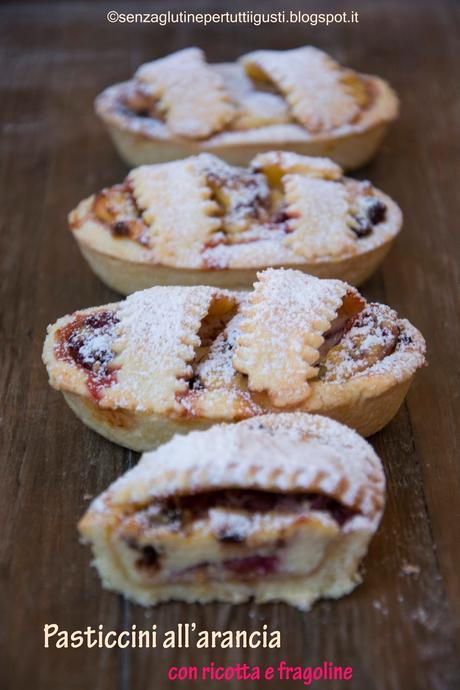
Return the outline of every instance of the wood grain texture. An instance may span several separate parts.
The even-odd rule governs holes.
[[[460,329],[459,291],[460,55],[460,6],[455,0],[407,1],[320,2],[322,11],[352,9],[360,11],[360,24],[312,28],[299,25],[248,26],[214,25],[204,29],[198,26],[109,25],[104,18],[108,9],[128,10],[130,3],[5,3],[0,7],[2,136],[0,150],[2,367],[0,382],[3,405],[0,519],[1,658],[0,687],[10,690],[168,689],[165,672],[169,664],[246,663],[268,665],[284,660],[304,666],[329,661],[354,666],[353,682],[343,685],[358,690],[454,690],[459,687],[460,555],[459,371]],[[128,78],[140,62],[188,45],[201,45],[213,61],[231,59],[253,48],[291,48],[306,42],[322,47],[350,66],[388,78],[402,98],[402,113],[377,159],[357,176],[367,177],[399,202],[405,214],[405,229],[381,271],[363,289],[368,298],[387,302],[419,327],[428,340],[430,366],[419,375],[399,415],[371,441],[384,462],[388,481],[388,501],[383,523],[366,559],[366,581],[350,596],[337,602],[322,602],[306,615],[282,605],[236,607],[165,605],[148,612],[102,590],[87,550],[79,546],[75,525],[90,497],[99,493],[137,458],[85,429],[48,385],[40,357],[46,324],[77,308],[105,303],[115,298],[89,271],[66,228],[66,213],[84,196],[123,177],[126,171],[93,113],[93,98],[107,85]],[[43,650],[42,626],[46,622],[71,630],[101,623],[107,628],[157,625],[162,632],[180,621],[197,621],[199,628],[256,628],[265,623],[282,631],[283,648],[277,651],[173,650]],[[141,9],[193,9],[194,3],[152,3],[131,5]],[[296,3],[251,3],[251,9],[295,8]],[[405,563],[421,568],[418,576],[404,575]],[[223,8],[217,1],[199,3],[199,8]],[[302,2],[303,11],[318,10],[318,3]],[[245,3],[232,2],[232,10],[249,9]]]

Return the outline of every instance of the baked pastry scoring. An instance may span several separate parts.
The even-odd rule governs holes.
[[[328,155],[346,168],[358,167],[374,154],[390,122],[397,117],[398,99],[386,82],[376,77],[357,73],[341,66],[327,54],[311,45],[286,51],[260,50],[241,57],[235,64],[207,64],[204,52],[194,46],[141,66],[130,81],[112,86],[100,94],[96,101],[96,111],[105,123],[122,157],[131,165],[166,161],[205,151],[220,155],[231,163],[243,165],[258,151],[269,151],[274,145],[309,155]]]
[[[380,462],[370,445],[351,430],[327,418],[300,413],[263,416],[231,425],[218,425],[209,430],[175,437],[166,445],[142,457],[138,464],[94,501],[78,526],[84,539],[92,544],[96,564],[105,586],[145,605],[171,599],[202,603],[213,600],[237,603],[253,597],[259,602],[281,600],[307,610],[318,597],[339,597],[351,591],[360,580],[357,568],[380,521],[384,505],[384,476]]]
[[[328,159],[307,157],[288,152],[273,151],[255,156],[248,168],[233,167],[211,154],[202,154],[183,160],[133,169],[123,183],[105,189],[80,203],[69,217],[70,226],[82,252],[95,272],[110,286],[125,294],[157,284],[205,284],[234,289],[248,289],[256,279],[257,269],[273,266],[295,267],[313,275],[343,279],[356,285],[364,281],[384,258],[401,227],[402,215],[398,205],[366,181],[361,182],[345,177],[340,167]]]
[[[137,450],[150,450],[177,432],[185,432],[221,421],[235,421],[269,412],[296,411],[315,412],[335,418],[367,436],[382,428],[396,413],[418,368],[425,363],[425,343],[419,331],[387,306],[367,302],[354,288],[338,280],[322,280],[294,270],[272,269],[260,273],[252,293],[233,293],[206,286],[184,287],[156,287],[130,295],[124,302],[80,311],[61,319],[49,327],[43,354],[52,387],[62,391],[72,409],[86,424],[111,440]]]

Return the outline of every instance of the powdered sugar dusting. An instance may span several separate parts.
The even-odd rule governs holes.
[[[358,248],[355,237],[349,227],[349,199],[345,185],[332,181],[305,177],[298,175],[287,175],[283,178],[287,203],[287,211],[293,218],[291,222],[294,231],[286,240],[286,244],[291,247],[294,251],[308,259],[313,259],[327,255],[335,257],[356,252]]]
[[[305,259],[288,248],[285,244],[286,235],[284,231],[265,230],[257,230],[258,238],[252,242],[228,244],[223,243],[208,247],[203,251],[203,256],[206,266],[215,269],[262,269],[268,266],[277,267],[288,265],[300,265],[305,263]]]
[[[202,521],[198,528],[202,531],[211,533],[216,538],[224,541],[227,534],[229,541],[242,542],[262,534],[278,534],[292,526],[301,515],[312,517],[312,512],[309,503],[306,499],[301,505],[291,506],[291,510],[275,510],[264,513],[253,511],[244,513],[222,508],[210,509],[208,519]],[[329,515],[316,512],[316,517],[325,517],[330,520]]]
[[[299,174],[314,178],[334,180],[338,180],[343,176],[343,172],[342,168],[331,160],[327,158],[308,156],[301,155],[290,151],[275,151],[260,153],[252,160],[250,165],[253,170],[266,172],[272,169],[279,170],[283,175],[288,174]]]
[[[220,535],[232,533],[238,536],[241,540],[245,540],[253,531],[257,531],[258,528],[254,519],[255,516],[251,516],[244,514],[219,508],[214,508],[209,510],[209,530],[217,537],[222,537]]]
[[[399,382],[407,381],[417,370],[426,364],[426,344],[421,334],[410,322],[405,319],[397,319],[398,327],[400,331],[400,336],[397,347],[394,353],[381,359],[366,370],[365,369],[354,377],[361,376],[368,374],[375,376],[390,376],[394,381]]]
[[[104,406],[112,405],[122,407],[134,406],[135,410],[162,413],[170,412],[177,406],[176,394],[187,387],[183,379],[191,373],[188,363],[194,358],[195,347],[200,343],[197,334],[204,317],[216,292],[215,288],[203,287],[194,288],[176,287],[156,287],[131,295],[122,303],[118,313],[120,321],[115,349],[117,353],[114,364],[119,367],[117,381],[106,393],[103,400]]]
[[[237,313],[231,320],[225,329],[216,339],[212,344],[206,358],[201,362],[197,368],[197,374],[205,386],[214,386],[217,384],[226,386],[230,385],[235,376],[235,371],[232,360],[236,341],[241,332],[241,325],[243,318],[241,313]]]
[[[99,361],[103,355],[111,350],[114,337],[113,338],[113,333],[101,332],[102,329],[96,329],[93,333],[88,336],[84,343],[79,349],[79,353],[83,363],[87,365],[92,365]]]
[[[215,217],[216,207],[210,200],[210,192],[206,184],[205,175],[197,167],[195,157],[187,160],[151,166],[142,166],[132,171],[130,177],[137,203],[143,211],[143,217],[148,226],[154,254],[154,261],[167,265],[189,268],[201,267],[203,262],[201,253],[204,246],[220,226],[220,220]]]
[[[112,485],[108,493],[112,505],[143,504],[177,494],[192,494],[206,491],[231,488],[256,489],[266,491],[320,493],[334,498],[349,507],[356,509],[375,523],[379,520],[383,505],[384,477],[380,462],[369,444],[352,431],[331,420],[298,413],[294,414],[268,415],[234,425],[218,425],[205,432],[193,432],[186,437],[178,436],[152,453],[144,454],[138,466]]]
[[[150,84],[166,113],[166,120],[169,128],[176,135],[192,138],[205,138],[224,127],[234,117],[234,108],[225,92],[221,77],[206,64],[203,51],[197,48],[188,48],[161,59],[141,66],[136,74],[137,78]]]
[[[307,380],[317,375],[317,370],[312,366],[319,358],[319,347],[323,341],[322,334],[327,331],[349,287],[340,281],[321,280],[292,270],[276,270],[270,269],[257,275],[259,279],[243,311],[244,319],[236,346],[232,365],[249,376],[249,389],[257,391],[267,390],[274,404],[280,406],[298,403],[306,398],[310,391]]]
[[[295,117],[310,131],[331,130],[356,118],[360,112],[360,105],[343,83],[344,70],[331,58],[325,53],[311,46],[287,51],[278,51],[262,50],[243,56],[242,63],[250,75],[260,72],[273,81],[286,98]]]
[[[292,121],[292,117],[286,101],[280,96],[276,94],[253,91],[253,92],[246,95],[240,94],[238,101],[237,115],[231,124],[232,129],[239,131],[249,130],[252,131],[256,128],[263,127],[267,125],[288,123]]]
[[[404,380],[409,374],[423,364],[425,348],[420,341],[420,335],[407,321],[399,320],[395,311],[384,305],[370,304],[357,316],[352,326],[343,336],[335,347],[331,349],[322,365],[323,372],[320,380],[339,384],[359,376],[389,374],[398,381]]]

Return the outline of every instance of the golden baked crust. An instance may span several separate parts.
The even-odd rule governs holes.
[[[96,565],[106,587],[119,591],[142,605],[175,598],[201,602],[213,599],[236,602],[253,596],[259,601],[279,599],[306,609],[320,596],[337,597],[349,592],[359,581],[357,568],[380,521],[384,505],[384,477],[380,461],[370,446],[353,431],[326,418],[298,413],[263,416],[231,425],[218,425],[207,431],[176,437],[157,450],[142,457],[138,465],[118,480],[94,501],[78,526],[83,538],[92,545]]]
[[[196,48],[189,48],[141,66],[131,81],[108,88],[96,99],[96,111],[108,127],[121,154],[130,165],[159,162],[183,157],[204,151],[215,153],[235,164],[246,164],[257,151],[286,147],[308,155],[328,155],[346,168],[352,168],[365,162],[375,151],[389,123],[397,116],[398,102],[394,93],[385,81],[343,68],[328,55],[314,47],[306,47],[284,51],[263,50],[245,55],[235,64],[210,65],[206,63],[202,51]]]
[[[310,132],[329,131],[359,119],[361,109],[369,105],[371,98],[367,92],[364,80],[350,70],[345,70],[324,52],[311,46],[282,52],[269,50],[263,50],[248,54],[241,59],[248,75],[257,80],[274,84],[278,91],[282,93],[290,107],[293,116]]]
[[[87,424],[110,439],[138,450],[151,449],[177,432],[283,410],[317,412],[348,423],[365,436],[375,432],[394,416],[417,369],[425,363],[425,345],[421,334],[410,324],[384,305],[368,304],[356,290],[339,281],[323,281],[300,272],[269,269],[261,274],[252,294],[231,293],[208,287],[157,287],[132,295],[118,304],[81,311],[61,319],[48,329],[43,355],[52,386],[63,392],[72,408]]]
[[[145,166],[136,169],[130,173],[129,182],[143,221],[147,227],[146,237],[151,241],[147,245],[152,248],[152,261],[160,264],[191,268],[200,268],[203,264],[202,252],[204,248],[219,227],[219,219],[215,217],[216,205],[211,199],[211,191],[207,183],[206,175],[194,159],[154,166]]]
[[[223,81],[219,74],[206,64],[203,51],[197,48],[188,48],[156,61],[144,65],[137,71],[136,76],[140,82],[146,83],[154,96],[159,101],[158,108],[165,113],[166,124],[174,136],[191,138],[204,138],[221,129],[233,118],[234,109],[225,90]]]
[[[323,335],[329,330],[349,287],[339,281],[321,281],[294,271],[267,271],[262,274],[241,310],[240,334],[235,341],[233,364],[236,370],[248,375],[248,389],[252,391],[267,391],[271,402],[277,407],[284,407],[304,401],[310,393],[308,380],[317,376],[318,372],[315,365],[319,358],[319,348],[324,342]]]
[[[255,157],[248,169],[230,166],[214,156],[202,154],[184,160],[134,169],[122,184],[107,188],[79,204],[69,215],[70,226],[81,249],[96,272],[111,286],[122,292],[131,292],[171,280],[178,284],[210,284],[220,287],[248,289],[254,281],[256,271],[269,266],[296,267],[308,273],[329,277],[360,279],[368,276],[389,249],[401,227],[402,215],[397,205],[368,182],[360,182],[344,177],[341,168],[328,159],[307,157],[288,152],[272,151]]]

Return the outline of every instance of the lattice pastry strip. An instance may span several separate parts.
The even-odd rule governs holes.
[[[345,185],[333,181],[320,179],[295,174],[285,176],[283,180],[287,212],[290,218],[290,226],[294,231],[286,237],[285,244],[294,251],[309,260],[313,260],[319,257],[330,257],[346,255],[357,251],[356,238],[349,226],[352,221],[349,194]]]
[[[285,97],[291,108],[293,114],[310,132],[327,131],[353,121],[360,113],[361,106],[365,101],[364,87],[359,77],[350,71],[343,68],[325,53],[311,46],[287,51],[256,51],[243,57],[242,62],[248,74],[255,78],[270,79]]]
[[[137,204],[143,211],[143,219],[149,227],[149,231],[156,258],[161,264],[188,268],[200,267],[202,263],[201,253],[205,244],[220,226],[221,221],[213,215],[217,210],[217,205],[210,199],[211,193],[206,182],[206,175],[199,167],[195,158],[158,165],[138,167],[129,174]]]
[[[244,131],[275,124],[286,124],[292,121],[290,114],[288,105],[284,98],[275,94],[254,91],[251,93],[243,96],[239,99],[237,114],[231,125],[232,129],[237,131],[240,130]]]
[[[257,275],[259,280],[242,311],[241,335],[237,339],[233,361],[235,369],[248,375],[249,390],[261,392],[266,390],[273,404],[280,407],[296,404],[307,398],[310,392],[308,380],[318,374],[314,365],[319,357],[319,348],[324,340],[323,335],[329,328],[348,288],[347,284],[333,280],[321,280],[293,270],[276,270],[270,269]]]
[[[225,91],[222,78],[217,72],[207,65],[203,51],[197,48],[189,48],[175,53],[170,56],[148,63],[140,67],[136,74],[137,79],[148,83],[156,96],[160,99],[160,107],[165,110],[167,125],[174,134],[189,138],[205,138],[222,129],[234,117],[235,109]]]
[[[315,178],[333,180],[339,179],[343,176],[343,172],[342,168],[330,159],[326,158],[307,156],[297,154],[297,153],[285,151],[270,151],[259,154],[253,158],[250,164],[251,169],[258,172],[262,172],[268,176],[271,181],[276,182],[281,180],[282,176],[290,174],[297,174]]]
[[[116,340],[113,347],[115,354],[113,365],[117,375],[115,384],[106,389],[102,403],[105,406],[134,406],[137,411],[167,413],[179,408],[175,395],[184,391],[187,386],[185,379],[191,372],[189,363],[194,357],[195,349],[200,343],[198,333],[202,320],[208,312],[214,298],[218,297],[219,291],[212,287],[198,286],[193,288],[187,287],[156,287],[130,295],[120,306],[117,314],[119,321]]]

